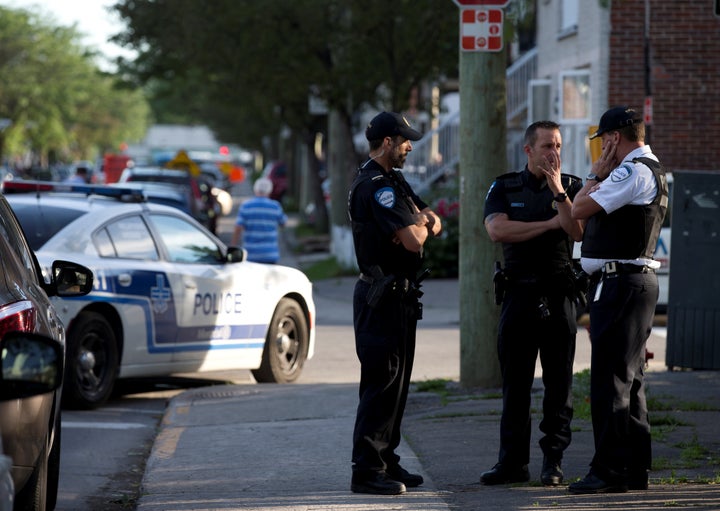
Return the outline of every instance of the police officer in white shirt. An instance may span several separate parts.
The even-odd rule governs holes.
[[[591,138],[602,137],[602,152],[584,186],[576,196],[572,206],[572,217],[586,221],[581,252],[581,265],[592,278],[588,298],[590,312],[590,336],[592,344],[591,373],[591,404],[595,451],[589,473],[581,480],[569,485],[569,491],[575,494],[621,492],[647,489],[651,457],[651,441],[643,376],[646,343],[651,331],[658,294],[658,285],[655,270],[660,264],[653,256],[667,208],[668,192],[664,169],[644,141],[645,129],[640,116],[629,107],[617,107],[604,112],[598,130]]]

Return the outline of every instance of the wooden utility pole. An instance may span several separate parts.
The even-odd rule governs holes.
[[[460,238],[459,242],[460,306],[460,384],[466,387],[497,387],[502,383],[497,354],[497,331],[499,308],[494,301],[493,275],[495,260],[501,260],[501,248],[491,241],[484,227],[483,211],[486,194],[495,177],[507,171],[506,144],[506,79],[505,54],[501,51],[467,51],[467,45],[473,43],[463,38],[464,23],[471,17],[461,9],[460,92]],[[476,18],[483,14],[475,11]]]

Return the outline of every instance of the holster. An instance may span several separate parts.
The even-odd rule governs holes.
[[[366,301],[369,306],[373,308],[377,306],[380,301],[387,293],[393,289],[394,285],[395,277],[392,275],[385,276],[379,266],[376,265],[369,268],[370,274],[370,287],[366,296]]]

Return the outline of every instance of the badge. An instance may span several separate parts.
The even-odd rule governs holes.
[[[633,170],[632,166],[624,164],[619,167],[613,170],[611,174],[610,173],[610,178],[612,182],[620,182],[626,180],[632,176]]]
[[[394,207],[396,199],[394,189],[390,187],[384,187],[375,192],[375,200],[383,207],[390,209]]]

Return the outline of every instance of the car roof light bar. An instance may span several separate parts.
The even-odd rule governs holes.
[[[86,195],[98,195],[117,199],[124,202],[144,202],[146,199],[142,190],[123,187],[115,187],[99,185],[91,185],[42,181],[24,180],[11,180],[2,183],[2,190],[4,194],[15,193],[38,193],[45,192],[72,193]]]

